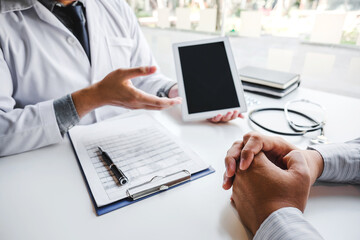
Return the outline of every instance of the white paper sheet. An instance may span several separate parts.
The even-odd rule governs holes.
[[[175,138],[161,125],[157,121],[147,114],[132,117],[113,119],[87,126],[78,126],[71,129],[70,136],[76,152],[96,202],[99,207],[127,197],[126,190],[131,187],[147,182],[155,176],[163,176],[187,169],[191,173],[196,173],[209,167],[193,152],[184,146]],[[129,183],[122,186],[121,187],[113,177],[111,173],[99,156],[98,146],[100,146],[109,154],[113,161],[124,173],[129,178]]]

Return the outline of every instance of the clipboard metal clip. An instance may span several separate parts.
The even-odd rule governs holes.
[[[129,188],[126,192],[127,196],[133,200],[136,200],[152,194],[157,192],[164,191],[168,189],[173,186],[189,181],[191,178],[191,173],[187,170],[180,170],[182,171],[177,172],[164,176],[156,176],[154,177],[149,181],[133,187]]]

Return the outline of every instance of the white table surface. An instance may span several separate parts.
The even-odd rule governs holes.
[[[69,142],[66,138],[62,143],[26,153],[0,158],[0,239],[8,240],[17,239],[62,239],[237,239],[246,239],[251,238],[242,225],[236,212],[230,204],[231,191],[225,191],[221,188],[224,169],[224,158],[227,150],[235,140],[241,139],[244,134],[251,130],[248,121],[239,119],[227,124],[213,124],[206,122],[185,123],[181,121],[181,116],[179,106],[162,112],[152,112],[153,116],[174,134],[187,144],[216,169],[215,173],[175,188],[134,204],[98,217],[96,215],[77,161]],[[325,239],[360,239],[360,186],[323,184],[312,188],[309,201],[304,216],[315,226]],[[280,100],[251,95],[260,100],[262,104],[255,107],[277,106],[282,107],[289,99],[308,98],[321,104],[327,108],[328,120],[326,134],[332,142],[349,140],[360,136],[360,99],[350,98],[302,88]],[[306,147],[310,137],[289,137],[285,139],[301,147]],[[268,120],[279,124],[274,116]]]

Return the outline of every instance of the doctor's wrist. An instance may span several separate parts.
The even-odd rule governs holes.
[[[178,91],[178,86],[176,82],[169,90],[168,88],[167,96],[170,98],[175,98],[179,96]]]
[[[103,96],[99,94],[96,85],[92,85],[92,86],[82,89],[71,94],[76,110],[80,119],[88,113],[102,106],[107,105]]]

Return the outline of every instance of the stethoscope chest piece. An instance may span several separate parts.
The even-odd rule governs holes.
[[[317,136],[317,137],[310,140],[310,143],[313,144],[326,144],[330,143],[328,139],[328,138],[323,135],[321,135]]]

